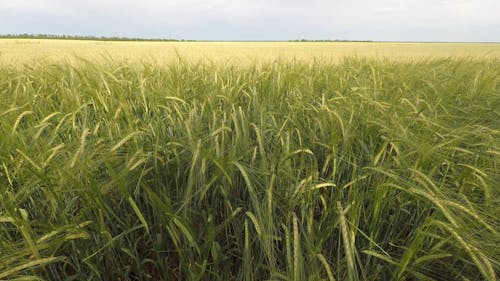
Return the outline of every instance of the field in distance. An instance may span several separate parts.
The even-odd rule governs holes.
[[[434,58],[452,57],[459,58],[469,57],[486,59],[495,58],[500,58],[500,44],[496,43],[407,43],[385,42],[132,42],[40,39],[0,39],[0,64],[15,64],[46,60],[51,61],[72,60],[77,56],[84,59],[92,60],[106,58],[111,58],[115,60],[153,60],[161,62],[170,62],[179,56],[190,61],[209,60],[236,64],[273,61],[277,59],[294,59],[304,61],[315,59],[330,61],[336,61],[347,56],[353,56],[373,58],[386,58],[400,60],[416,59],[429,57]]]

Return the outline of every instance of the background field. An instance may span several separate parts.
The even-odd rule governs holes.
[[[207,60],[240,65],[258,62],[270,62],[281,59],[289,60],[293,59],[305,61],[313,59],[336,61],[346,56],[357,56],[367,58],[385,58],[403,60],[453,57],[457,58],[472,57],[484,59],[500,58],[500,43],[421,43],[333,42],[120,42],[100,41],[66,40],[10,39],[0,39],[0,63],[6,64],[12,64],[44,60],[53,61],[73,60],[75,55],[83,59],[93,60],[111,57],[116,60],[153,60],[161,62],[171,62],[176,60],[178,55],[189,61]]]
[[[497,280],[500,269],[500,62],[497,44],[288,43],[133,43],[74,41],[0,40],[0,190],[0,280],[352,280]]]

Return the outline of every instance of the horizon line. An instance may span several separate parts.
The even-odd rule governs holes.
[[[131,37],[125,36],[106,36],[84,35],[52,34],[39,34],[20,33],[16,34],[0,34],[0,39],[38,39],[61,40],[73,40],[96,41],[129,41],[158,42],[240,42],[277,42],[320,43],[340,43],[344,42],[361,43],[471,43],[498,44],[500,41],[444,41],[422,40],[380,40],[364,39],[360,40],[352,39],[309,39],[305,38],[295,39],[271,40],[241,40],[233,39],[235,40],[205,39],[187,39],[183,38],[179,39],[173,38]]]

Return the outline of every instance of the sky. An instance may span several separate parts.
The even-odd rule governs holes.
[[[165,38],[199,40],[292,40],[296,39],[329,40],[418,41],[500,42],[500,0],[182,0],[178,1],[160,0],[18,0],[0,0],[0,34],[21,34],[88,35],[94,36],[148,38]]]

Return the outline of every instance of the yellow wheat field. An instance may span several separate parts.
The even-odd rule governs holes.
[[[494,43],[428,43],[354,42],[127,42],[43,39],[0,39],[0,64],[12,65],[46,61],[61,61],[74,60],[76,57],[92,61],[109,58],[116,60],[153,60],[159,62],[168,62],[181,57],[186,60],[191,61],[208,60],[212,61],[238,64],[256,62],[268,62],[276,60],[310,60],[314,59],[330,61],[335,61],[347,56],[411,60],[413,59],[455,57],[494,58],[500,58],[500,44]]]

